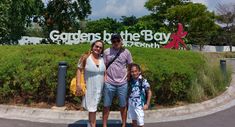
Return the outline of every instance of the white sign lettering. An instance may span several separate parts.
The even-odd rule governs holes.
[[[120,34],[123,39],[124,44],[125,46],[129,46],[146,47],[158,48],[161,46],[158,44],[167,44],[168,40],[169,41],[171,34],[172,33],[164,33],[156,32],[158,33],[153,33],[152,30],[143,30],[139,32],[141,33],[131,33],[126,30],[125,31],[121,31]],[[103,39],[103,41],[110,43],[111,35],[114,33],[109,33],[105,30],[104,29],[103,33],[82,33],[81,30],[78,30],[77,33],[66,33],[64,32],[60,33],[59,31],[55,30],[54,30],[50,32],[50,39],[54,42],[60,42],[74,44],[78,44],[84,42],[94,42],[95,40],[99,40]],[[141,38],[146,42],[152,42],[150,43],[144,43],[140,42]]]

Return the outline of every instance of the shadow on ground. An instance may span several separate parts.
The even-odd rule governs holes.
[[[74,123],[68,125],[68,127],[87,127],[88,120],[80,120],[78,121],[77,121]],[[108,120],[108,127],[121,127],[121,121],[119,120]],[[96,127],[102,127],[102,120],[97,120],[97,122]],[[131,124],[128,123],[126,127],[131,127]]]

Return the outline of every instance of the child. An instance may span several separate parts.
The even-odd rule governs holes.
[[[143,127],[144,125],[144,110],[148,109],[149,105],[150,105],[150,101],[152,94],[151,89],[150,91],[150,86],[146,79],[143,78],[141,74],[141,70],[139,65],[137,64],[131,64],[130,69],[131,79],[130,77],[129,85],[130,89],[129,90],[128,109],[128,118],[132,119],[132,126],[135,127],[140,126],[138,127]]]

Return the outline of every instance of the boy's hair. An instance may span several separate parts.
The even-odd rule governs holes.
[[[142,73],[140,65],[139,65],[135,63],[131,63],[128,67],[128,76],[127,77],[129,82],[132,78],[131,74],[131,70],[134,66],[135,67],[139,70],[141,75],[143,76]]]
[[[136,64],[137,63],[134,63],[130,64],[130,70],[134,67],[136,67],[141,73],[141,70],[140,65]]]

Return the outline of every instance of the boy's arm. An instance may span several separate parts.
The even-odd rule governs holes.
[[[147,102],[144,106],[144,108],[143,106],[144,110],[147,110],[149,107],[151,99],[152,93],[152,92],[149,87],[147,94],[148,94],[147,97]]]

